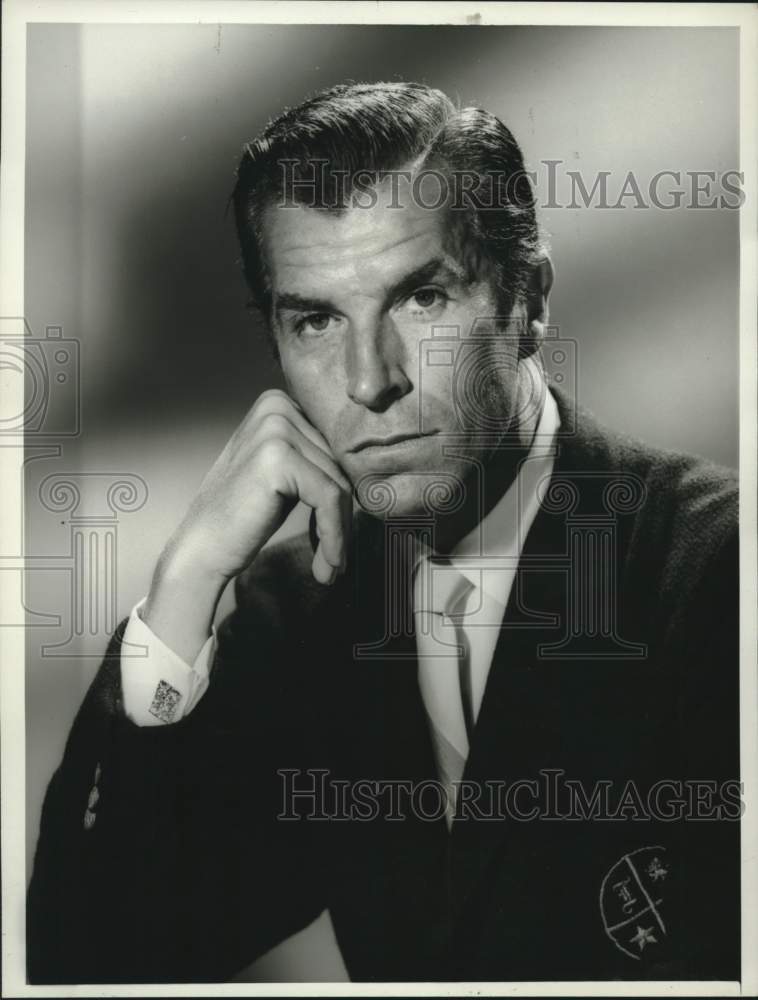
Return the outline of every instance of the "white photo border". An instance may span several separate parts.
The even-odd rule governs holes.
[[[103,986],[42,987],[26,985],[25,960],[25,669],[25,637],[23,628],[0,629],[0,697],[2,749],[2,991],[4,996],[318,996],[477,996],[698,996],[702,995],[749,996],[758,992],[758,960],[749,942],[758,940],[758,768],[758,673],[756,669],[758,534],[758,473],[756,419],[758,411],[758,341],[756,337],[756,281],[758,261],[756,242],[758,151],[755,96],[758,91],[758,11],[753,4],[577,3],[516,3],[296,2],[282,3],[251,0],[77,0],[36,2],[32,0],[6,0],[2,9],[2,163],[0,169],[0,316],[24,316],[24,211],[26,31],[30,23],[280,24],[285,23],[362,24],[591,25],[621,27],[735,27],[740,31],[740,161],[745,199],[740,211],[740,356],[741,774],[746,811],[742,820],[742,982],[545,982],[405,984],[301,983]],[[0,552],[22,552],[20,482],[9,449],[0,447],[0,467],[3,477]],[[6,574],[0,574],[0,608],[9,597]]]

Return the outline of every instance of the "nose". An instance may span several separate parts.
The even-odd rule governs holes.
[[[346,348],[347,394],[353,402],[375,412],[382,412],[413,389],[405,370],[401,339],[391,323],[387,322],[355,330],[353,336],[348,338]]]

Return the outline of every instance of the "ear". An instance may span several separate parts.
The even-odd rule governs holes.
[[[554,268],[551,260],[546,254],[533,268],[529,281],[525,297],[525,314],[526,325],[519,353],[524,357],[532,356],[540,347],[545,335],[545,331],[548,321],[548,300],[554,277]]]

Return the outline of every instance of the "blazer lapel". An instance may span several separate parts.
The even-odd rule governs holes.
[[[511,800],[496,799],[498,784],[540,780],[540,771],[559,768],[569,769],[586,700],[582,686],[574,679],[587,676],[572,657],[551,649],[562,644],[569,624],[577,582],[574,577],[578,564],[569,529],[572,517],[604,511],[604,491],[614,474],[612,460],[605,449],[596,447],[599,440],[592,418],[580,412],[577,424],[566,398],[555,392],[561,416],[559,447],[551,478],[551,494],[540,507],[525,542],[493,658],[463,780],[472,783],[472,795],[480,794],[481,813],[495,814],[494,820],[477,819],[476,801],[472,801],[471,817],[455,820],[452,835],[452,876],[459,908],[465,909],[481,889],[486,890],[488,867],[504,855],[509,856],[514,883],[525,875],[518,853],[527,841],[532,844],[556,824],[507,818],[505,807],[527,814],[535,806],[534,792],[527,786]],[[604,564],[605,556],[598,552],[592,557]],[[602,670],[599,661],[591,670]]]
[[[567,597],[567,573],[549,568],[550,557],[562,551],[564,529],[561,517],[539,511],[525,545],[504,616],[464,774],[463,783],[471,783],[474,796],[481,795],[480,801],[472,800],[469,818],[456,819],[452,829],[453,877],[459,903],[464,906],[478,886],[504,839],[520,828],[500,816],[504,806],[499,785],[534,778],[550,753],[550,739],[560,720],[561,707],[544,688],[538,651],[541,646],[555,642],[558,633],[554,623],[564,620]],[[513,805],[528,812],[533,802],[528,793],[517,798]],[[549,619],[535,625],[535,615]],[[497,817],[484,820],[481,815]]]

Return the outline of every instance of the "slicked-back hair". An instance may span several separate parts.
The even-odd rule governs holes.
[[[255,139],[245,144],[232,197],[243,268],[254,304],[271,320],[271,286],[263,245],[263,215],[267,206],[288,203],[339,213],[347,209],[356,187],[379,182],[385,174],[416,164],[415,169],[434,171],[457,182],[449,188],[461,192],[451,207],[449,234],[458,257],[473,281],[485,272],[493,278],[499,311],[505,316],[526,287],[531,269],[543,254],[536,217],[533,189],[525,172],[522,153],[512,134],[496,116],[476,107],[457,108],[441,90],[410,82],[342,84],[324,91],[273,119]]]

